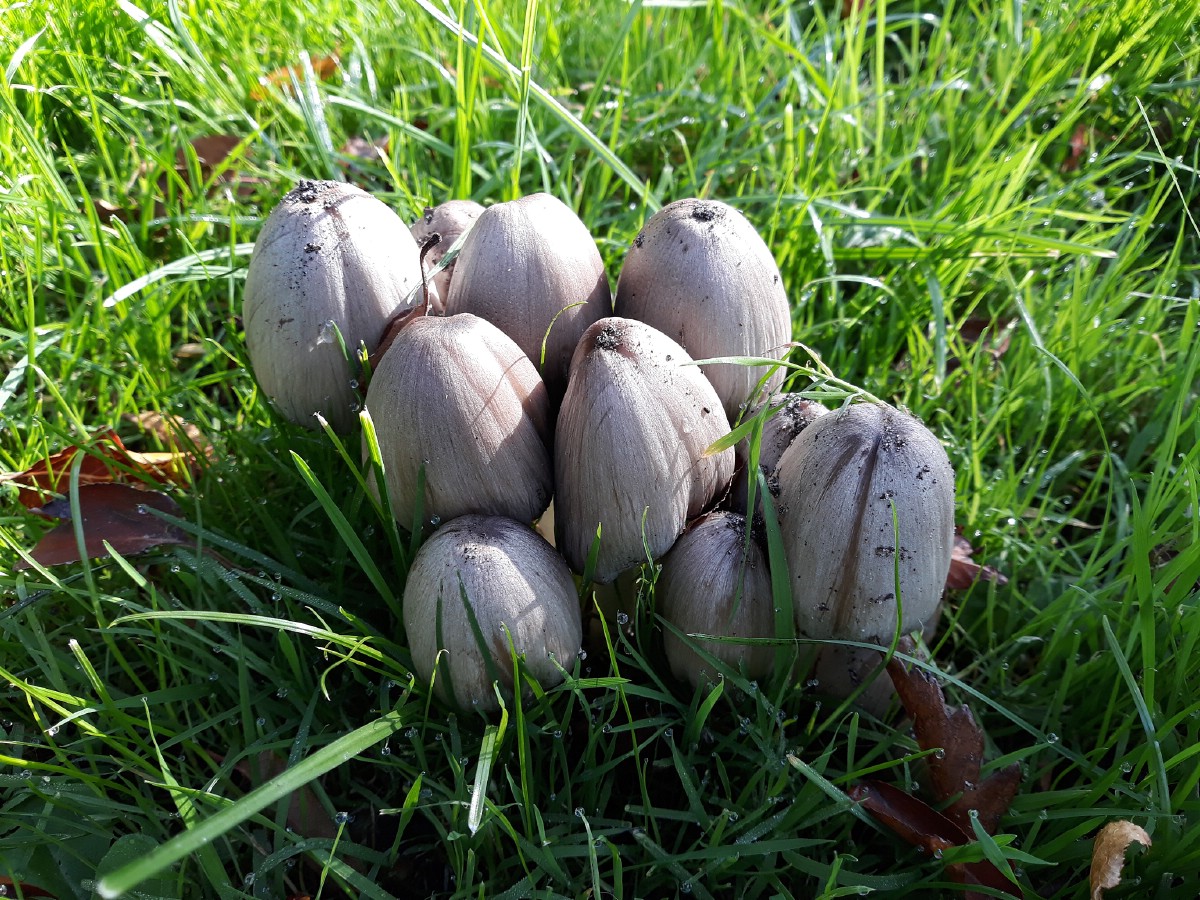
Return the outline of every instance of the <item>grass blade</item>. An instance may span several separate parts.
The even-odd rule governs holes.
[[[391,736],[408,721],[409,708],[398,708],[338,739],[254,790],[239,800],[153,850],[143,858],[102,878],[95,888],[102,898],[118,897],[177,862],[196,852],[260,811]]]

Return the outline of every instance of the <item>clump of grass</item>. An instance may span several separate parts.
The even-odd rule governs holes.
[[[798,671],[757,685],[732,672],[714,688],[686,691],[664,669],[649,565],[623,622],[599,624],[560,688],[530,687],[499,722],[446,711],[412,677],[396,605],[411,551],[326,434],[288,428],[274,417],[248,372],[238,316],[246,252],[266,211],[297,177],[354,177],[407,216],[452,195],[492,202],[546,189],[573,205],[594,231],[613,277],[629,241],[658,204],[687,195],[717,196],[743,208],[774,250],[794,304],[795,333],[842,379],[915,411],[946,441],[958,473],[958,518],[981,557],[1010,577],[954,596],[933,653],[955,699],[969,701],[989,736],[989,765],[1021,763],[1024,785],[1002,827],[1020,882],[1041,897],[1083,897],[1092,834],[1108,818],[1133,818],[1154,834],[1154,850],[1129,863],[1127,895],[1173,897],[1200,878],[1200,666],[1197,642],[1197,367],[1200,40],[1194,10],[1051,4],[866,3],[559,6],[412,2],[114,6],[89,0],[71,6],[33,3],[7,11],[0,99],[0,465],[16,472],[104,426],[136,438],[122,416],[150,408],[198,424],[219,451],[180,499],[193,535],[241,568],[187,549],[50,570],[13,568],[41,527],[9,500],[0,511],[0,680],[0,875],[76,898],[119,869],[157,896],[418,895],[837,896],[858,891],[925,897],[947,885],[941,864],[900,846],[844,796],[866,774],[911,787],[921,779],[921,752],[903,728],[818,699]],[[191,139],[221,132],[243,140],[222,168],[255,179],[250,196],[231,195],[189,150]],[[290,823],[287,793],[306,784],[320,811]],[[352,158],[340,148],[350,136],[388,140],[377,159]],[[276,780],[248,778],[264,753],[287,764]],[[992,341],[963,337],[978,319],[988,322]]]

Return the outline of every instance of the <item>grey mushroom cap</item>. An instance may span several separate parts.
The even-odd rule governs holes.
[[[425,490],[420,502],[425,519],[443,521],[471,513],[505,516],[531,523],[546,508],[553,493],[553,469],[548,444],[551,433],[549,401],[543,384],[532,364],[515,343],[490,323],[469,314],[448,317],[420,316],[402,328],[373,375],[365,401],[379,441],[391,509],[401,525],[410,527],[416,514],[419,476],[423,466]]]
[[[769,487],[776,484],[775,474],[778,463],[784,453],[798,435],[819,416],[827,413],[828,409],[816,401],[806,399],[799,395],[790,393],[772,397],[768,404],[773,408],[779,408],[764,422],[759,449],[758,466],[765,474]],[[729,495],[728,508],[736,512],[746,513],[748,502],[748,482],[750,475],[750,447],[748,438],[739,442],[735,447],[735,473]],[[761,510],[761,500],[756,507]],[[750,415],[761,412],[761,408]]]
[[[319,426],[313,415],[320,412],[337,432],[349,432],[356,422],[359,399],[352,382],[358,370],[344,354],[338,335],[351,355],[362,342],[373,353],[391,316],[419,301],[420,269],[417,246],[406,226],[389,207],[356,187],[339,182],[301,181],[271,212],[256,241],[246,280],[242,313],[249,358],[259,386],[287,420],[313,429]]]
[[[746,541],[746,517],[730,511],[713,511],[690,525],[663,559],[655,593],[662,618],[686,634],[701,634],[731,638],[771,638],[775,636],[774,602],[768,565],[756,541]],[[769,646],[696,640],[698,647],[737,671],[740,666],[751,679],[770,675],[774,660],[774,648]],[[714,667],[674,632],[664,631],[664,650],[673,673],[695,686],[718,678]]]
[[[782,358],[791,339],[791,312],[781,277],[771,252],[748,220],[731,206],[716,200],[684,199],[669,204],[650,219],[630,247],[619,277],[614,304],[615,315],[643,320],[678,342],[696,359],[742,356]],[[767,368],[722,364],[703,366],[705,375],[713,382],[731,422],[751,399],[758,382],[767,372]],[[778,368],[767,381],[766,392],[775,392],[783,382],[784,371]]]
[[[488,320],[510,336],[538,367],[554,400],[562,396],[573,351],[586,327],[611,312],[611,292],[600,253],[586,226],[571,209],[550,194],[539,193],[489,207],[476,221],[459,254],[446,305],[447,314],[469,312]],[[545,365],[541,367],[543,341],[545,345]]]
[[[476,219],[485,211],[483,206],[471,200],[451,200],[434,207],[427,207],[424,212],[409,228],[419,247],[436,232],[441,240],[422,257],[426,275],[435,268],[455,242],[473,226]],[[436,297],[431,295],[431,312],[439,315],[445,313],[445,305],[456,264],[453,260],[444,268],[432,276],[432,283],[436,291]]]
[[[582,638],[581,618],[575,584],[567,565],[551,546],[528,526],[502,517],[464,516],[444,525],[419,549],[408,574],[403,601],[405,628],[415,670],[426,683],[432,680],[439,695],[463,708],[488,712],[500,708],[492,680],[494,675],[507,699],[513,696],[514,682],[511,647],[525,658],[524,666],[546,688],[561,681],[560,665],[568,669],[580,651]]]
[[[898,624],[903,633],[920,629],[933,614],[941,596],[950,563],[954,534],[954,474],[942,444],[920,421],[885,404],[864,403],[847,406],[817,419],[796,438],[778,464],[780,526],[793,584],[794,607],[798,629],[807,637],[889,642]]]
[[[572,360],[570,379],[557,421],[554,450],[557,494],[555,501],[556,544],[576,572],[582,572],[599,525],[602,530],[595,580],[605,584],[624,570],[668,551],[689,520],[710,506],[728,485],[733,465],[732,447],[706,457],[705,449],[729,432],[729,424],[714,390],[679,344],[644,323],[612,316],[594,323],[584,334]]]

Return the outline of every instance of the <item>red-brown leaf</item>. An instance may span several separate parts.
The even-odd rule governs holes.
[[[350,159],[339,161],[344,168],[349,166],[351,160],[361,160],[373,162],[379,162],[381,154],[385,156],[390,152],[390,142],[387,134],[372,140],[359,136],[353,136],[340,148],[339,153]]]
[[[306,785],[291,793],[286,820],[287,826],[302,838],[332,838],[337,835],[338,827],[322,806],[312,788]],[[248,761],[241,761],[234,769],[245,777],[254,789],[282,773],[288,767],[286,758],[271,751],[261,751],[253,764]]]
[[[108,555],[104,541],[122,556],[136,555],[160,546],[190,544],[191,540],[185,532],[155,515],[150,510],[157,510],[177,517],[182,513],[175,501],[161,492],[142,490],[128,485],[100,483],[81,486],[79,490],[79,509],[85,557],[92,558]],[[56,499],[36,510],[43,516],[66,520],[45,534],[31,553],[34,560],[45,566],[76,562],[81,559],[72,517],[74,512],[68,499]],[[19,560],[16,568],[28,568],[24,560]]]
[[[973,561],[972,557],[974,549],[967,540],[960,535],[956,535],[952,555],[951,563],[945,586],[948,590],[959,590],[969,588],[976,580],[993,581],[1001,585],[1008,583],[1007,577],[991,566],[983,566]]]
[[[847,793],[850,798],[859,803],[879,821],[904,840],[929,855],[939,857],[946,849],[971,843],[970,833],[963,830],[958,823],[917,798],[884,782],[866,781],[852,787]],[[1009,880],[988,860],[973,863],[947,864],[946,874],[960,884],[985,886],[1019,898],[1023,895],[1021,889]],[[965,896],[968,900],[982,896],[968,891]]]
[[[37,508],[51,495],[65,493],[69,482],[72,464],[76,455],[80,453],[86,454],[80,465],[79,481],[81,485],[109,482],[116,478],[122,464],[127,464],[126,451],[119,437],[110,429],[97,434],[94,444],[88,447],[76,445],[65,448],[20,473],[0,473],[0,482],[11,482],[19,488],[19,501],[28,508]]]
[[[1,893],[9,897],[46,897],[53,898],[57,896],[40,887],[24,882],[17,882],[7,876],[0,876],[0,888],[4,889]]]
[[[290,90],[293,80],[303,81],[305,77],[304,66],[298,65],[277,68],[259,79],[259,85],[251,90],[250,98],[258,103],[270,96],[272,86]],[[340,66],[338,55],[334,54],[319,57],[310,55],[309,60],[315,76],[321,80],[330,80]]]
[[[1060,171],[1065,174],[1077,169],[1087,148],[1091,127],[1085,123],[1081,122],[1075,128],[1070,139],[1068,156],[1064,160],[1060,167]]]
[[[115,431],[107,429],[98,433],[90,445],[71,445],[19,473],[0,473],[0,482],[13,483],[18,489],[18,501],[26,507],[33,509],[41,506],[54,495],[64,495],[68,490],[73,462],[79,453],[85,454],[80,464],[79,482],[81,486],[123,481],[131,475],[143,474],[156,481],[167,484],[188,484],[196,467],[196,457],[190,450],[174,449],[170,451],[146,453],[128,450]],[[207,455],[211,455],[211,448],[197,430],[193,437],[186,423],[181,423],[182,434]]]
[[[171,448],[172,452],[192,458],[196,452],[211,460],[215,457],[215,451],[211,444],[198,427],[178,416],[148,411],[135,414],[127,414],[125,419],[136,424],[163,444]]]
[[[1020,768],[1014,765],[993,773],[987,780],[980,781],[985,736],[967,706],[947,706],[940,685],[928,671],[914,666],[908,670],[897,656],[888,662],[888,670],[903,705],[911,718],[918,745],[924,750],[941,750],[928,758],[933,797],[940,802],[954,800],[944,813],[966,833],[971,833],[970,810],[976,810],[982,825],[989,834],[993,833],[1001,818],[1007,811],[1020,783]]]
[[[885,782],[868,780],[854,786],[846,793],[850,798],[863,806],[877,819],[904,840],[927,854],[936,856],[948,848],[969,843],[970,837],[959,825],[921,800]]]

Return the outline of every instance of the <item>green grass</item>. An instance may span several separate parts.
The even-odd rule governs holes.
[[[154,409],[196,422],[218,451],[193,486],[175,492],[191,531],[242,569],[185,550],[29,572],[13,568],[46,527],[5,495],[0,518],[0,873],[68,898],[91,896],[98,878],[165,846],[181,851],[141,889],[154,896],[596,896],[831,897],[860,892],[924,898],[949,885],[941,862],[920,857],[851,805],[842,792],[865,773],[908,787],[924,777],[908,730],[813,696],[802,675],[753,685],[735,676],[695,697],[668,676],[654,614],[651,570],[627,628],[599,631],[561,688],[533,691],[497,722],[445,710],[412,676],[397,607],[410,551],[327,436],[281,424],[255,388],[238,317],[247,255],[265,213],[299,176],[342,177],[348,137],[389,138],[387,159],[354,162],[354,177],[411,221],[425,204],[461,195],[489,203],[544,189],[572,205],[593,230],[614,280],[627,244],[658,205],[690,195],[716,196],[743,208],[774,250],[794,305],[795,334],[841,378],[914,411],[946,442],[957,472],[958,520],[983,559],[1011,578],[952,596],[934,650],[953,698],[969,701],[989,736],[989,765],[1021,764],[1023,786],[1001,829],[1036,865],[1013,858],[1028,897],[1085,897],[1092,836],[1107,819],[1133,818],[1155,838],[1110,897],[1191,897],[1200,881],[1200,528],[1197,517],[1200,276],[1200,33],[1193,4],[875,2],[843,19],[841,2],[517,4],[488,1],[157,3],[33,0],[0,13],[0,467],[16,472],[104,427],[116,427],[133,448],[158,449],[122,417]],[[259,179],[243,197],[204,182],[189,140],[225,132],[243,139],[226,168]],[[981,316],[1011,336],[1003,356],[959,338],[960,325]],[[324,815],[290,823],[286,792],[307,782]],[[266,751],[289,768],[256,792],[246,771]],[[295,65],[295,81],[253,98],[261,76]],[[327,81],[301,61],[336,53],[340,65]],[[93,200],[120,205],[129,221],[102,222]]]

